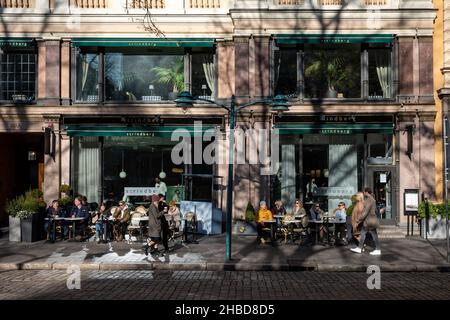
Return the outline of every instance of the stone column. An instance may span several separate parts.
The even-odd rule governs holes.
[[[217,52],[218,76],[218,86],[217,98],[228,98],[235,93],[235,52],[234,43],[230,41],[226,41],[222,42],[218,42]]]
[[[38,104],[43,105],[60,105],[61,91],[61,75],[60,70],[61,58],[60,39],[52,39],[50,40],[45,40],[39,44],[39,77]],[[43,49],[42,46],[46,46]],[[42,70],[44,74],[41,74]]]
[[[55,117],[50,117],[45,119],[45,125],[53,128],[54,132],[54,137],[51,138],[52,144],[51,150],[55,153],[52,154],[44,155],[44,199],[47,203],[51,203],[52,200],[59,198],[59,188],[61,184],[60,166],[61,162],[61,144],[59,132],[60,129],[59,124],[59,118]]]
[[[248,99],[250,94],[249,70],[249,37],[245,36],[241,37],[234,37],[235,47],[235,72],[236,76],[235,81],[235,93],[238,98]]]
[[[258,98],[266,97],[270,95],[270,37],[263,37],[255,36],[254,39],[254,48],[255,52],[254,55],[255,59],[254,90],[253,97]]]
[[[60,82],[61,90],[61,105],[71,105],[71,92],[70,87],[71,81],[71,52],[70,41],[64,39],[61,45],[61,77]]]

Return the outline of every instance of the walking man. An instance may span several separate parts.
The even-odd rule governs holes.
[[[357,253],[361,253],[363,248],[367,233],[370,233],[372,237],[376,247],[374,251],[370,252],[371,255],[381,255],[380,245],[377,233],[377,229],[379,226],[379,221],[376,214],[376,202],[369,187],[364,189],[364,208],[363,212],[361,216],[358,220],[358,225],[362,223],[361,236],[359,246],[351,249],[351,251]]]

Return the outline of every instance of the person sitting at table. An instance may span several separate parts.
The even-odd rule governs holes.
[[[282,215],[283,217],[286,213],[286,210],[282,201],[283,200],[278,200],[273,204],[275,205],[273,209],[272,210],[272,214],[273,216],[278,215]]]
[[[273,220],[272,212],[268,209],[265,201],[261,201],[260,203],[260,207],[258,211],[257,218],[257,232],[258,236],[257,237],[257,241],[260,241],[263,245],[265,242],[263,231],[263,228],[269,227],[265,221],[269,221]]]
[[[120,202],[119,200],[119,206],[116,210],[113,217],[114,217],[114,221],[113,230],[115,238],[115,240],[119,242],[123,241],[125,235],[127,231],[127,227],[129,222],[131,218],[129,210],[125,203],[126,202],[121,200]]]
[[[169,226],[175,229],[179,229],[181,220],[181,214],[179,209],[176,205],[174,200],[173,200],[169,202],[169,206],[168,213],[167,213],[170,217],[169,221],[168,219],[169,225]]]
[[[90,217],[90,215],[89,211],[87,207],[82,205],[82,201],[83,201],[82,197],[79,196],[74,199],[74,205],[71,210],[70,215],[73,218],[84,218],[80,221],[77,221],[75,225],[76,225],[76,230],[74,230],[74,235],[77,235],[77,232],[81,237],[81,234],[84,234],[84,231],[88,225]]]
[[[347,217],[346,212],[346,207],[345,203],[341,201],[338,205],[338,209],[337,207],[333,212],[333,214],[335,218],[335,222],[345,222]],[[346,230],[345,223],[338,223],[337,225],[336,223],[335,236],[336,242],[346,243],[345,242],[346,234]]]
[[[320,207],[320,205],[319,203],[315,203],[311,208],[310,210],[310,214],[309,219],[312,221],[321,220],[323,216],[324,212]]]
[[[51,242],[54,242],[56,237],[55,233],[53,231],[55,226],[53,225],[57,223],[58,222],[53,219],[58,217],[62,218],[66,217],[66,213],[63,207],[60,207],[59,204],[58,200],[52,200],[52,205],[48,207],[46,213],[46,217],[49,219],[45,222],[44,227],[47,233],[49,234],[49,238]],[[61,226],[63,229],[62,235],[64,235],[66,226],[64,223],[61,223]]]
[[[103,203],[100,206],[99,210],[97,213],[97,217],[98,217],[95,224],[96,234],[97,243],[107,242],[107,240],[102,239],[102,236],[107,239],[109,234],[109,229],[110,225],[109,218],[111,216],[111,212],[110,211],[106,209],[106,205],[107,204]],[[102,234],[105,232],[107,234]]]
[[[295,216],[302,217],[306,215],[306,211],[303,206],[302,202],[298,199],[296,199],[295,204],[293,211],[294,218]]]

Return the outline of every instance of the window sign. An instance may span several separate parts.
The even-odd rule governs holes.
[[[158,188],[152,187],[125,187],[124,190],[124,195],[125,197],[130,196],[147,196],[156,195],[158,194],[157,189]]]

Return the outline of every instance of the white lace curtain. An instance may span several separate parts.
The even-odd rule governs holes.
[[[202,65],[207,84],[211,92],[211,96],[214,98],[215,94],[216,74],[214,62],[206,59],[205,60]]]
[[[391,98],[391,87],[390,83],[391,75],[391,70],[390,55],[384,50],[375,50],[375,57],[376,69],[379,83],[383,92],[383,98]]]

